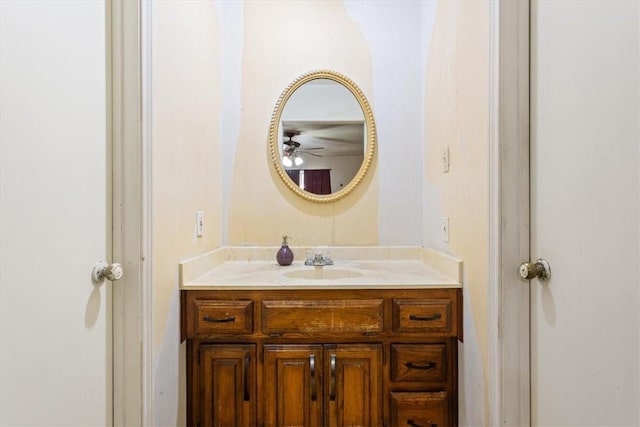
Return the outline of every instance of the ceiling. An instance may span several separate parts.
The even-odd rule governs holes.
[[[300,143],[300,149],[319,149],[314,152],[327,157],[359,155],[364,155],[364,148],[365,126],[364,122],[340,122],[318,121],[283,121],[283,140],[288,140],[285,134],[289,132],[295,132],[296,135],[291,140]]]

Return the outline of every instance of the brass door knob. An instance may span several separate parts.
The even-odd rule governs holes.
[[[535,263],[529,262],[525,262],[520,265],[519,270],[520,275],[523,279],[530,280],[537,277],[541,280],[548,280],[551,274],[550,270],[550,266],[548,262],[540,257]]]

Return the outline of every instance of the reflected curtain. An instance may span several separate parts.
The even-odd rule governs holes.
[[[295,184],[299,186],[299,182],[300,170],[286,170],[286,172],[290,178],[294,181]]]
[[[305,190],[312,193],[322,195],[327,194],[331,194],[331,190],[330,169],[318,169],[314,170],[305,170],[304,172]]]

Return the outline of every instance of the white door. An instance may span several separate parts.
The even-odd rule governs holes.
[[[640,426],[640,338],[639,213],[640,101],[640,1],[539,1],[533,0],[531,15],[531,257],[544,257],[550,262],[552,275],[548,282],[531,280],[531,425],[541,426],[596,425]]]
[[[1,238],[0,293],[0,426],[40,425],[101,426],[111,424],[112,398],[111,387],[110,283],[95,287],[90,280],[91,269],[97,259],[109,259],[110,241],[107,190],[109,173],[107,169],[105,3],[101,1],[21,1],[1,0],[0,9]]]

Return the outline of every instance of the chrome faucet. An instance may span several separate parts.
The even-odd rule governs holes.
[[[317,252],[314,254],[308,253],[305,261],[305,265],[310,266],[320,266],[333,265],[333,262],[331,258],[329,253],[324,254],[321,252]]]

